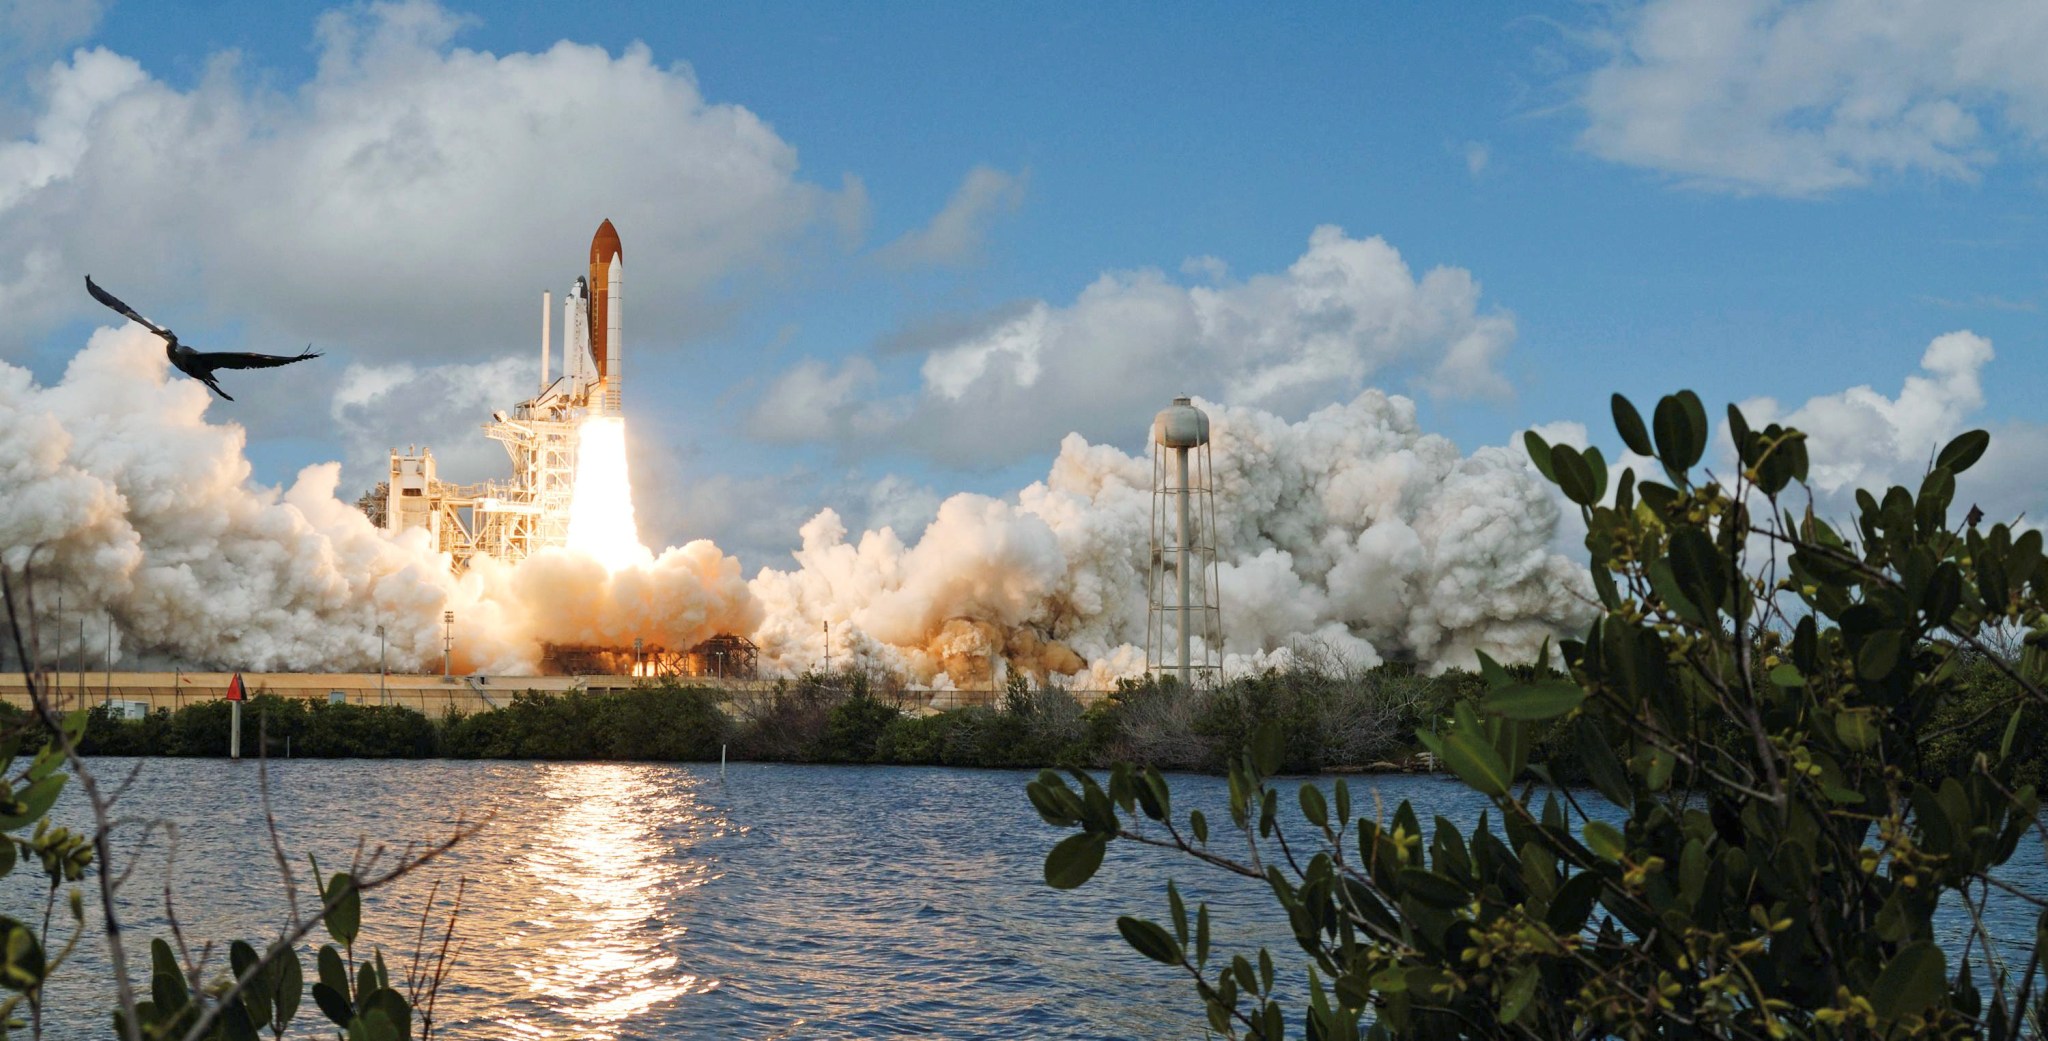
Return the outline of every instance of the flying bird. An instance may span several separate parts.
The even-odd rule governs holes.
[[[166,354],[172,366],[188,376],[200,381],[225,400],[234,401],[216,382],[214,372],[218,369],[243,369],[275,367],[322,356],[319,352],[311,352],[310,347],[298,355],[286,356],[241,352],[202,352],[181,344],[173,331],[155,324],[97,285],[87,275],[85,280],[89,294],[103,305],[147,328],[166,341]]]

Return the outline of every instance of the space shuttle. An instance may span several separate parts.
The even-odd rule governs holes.
[[[550,379],[552,311],[551,294],[543,293],[541,393],[535,402],[554,401],[584,409],[588,415],[620,416],[622,361],[621,311],[624,256],[618,235],[610,219],[602,221],[591,241],[587,276],[579,276],[565,294],[562,314],[563,346],[561,378]]]

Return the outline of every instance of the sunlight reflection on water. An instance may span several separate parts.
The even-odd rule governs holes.
[[[710,823],[702,838],[722,836],[724,823],[698,802],[696,777],[665,778],[679,783],[657,785],[646,769],[622,765],[580,764],[549,769],[542,795],[560,811],[548,815],[530,841],[519,871],[528,904],[524,917],[501,937],[485,940],[505,952],[513,974],[526,983],[534,1009],[515,1008],[499,1023],[521,1036],[557,1036],[547,1022],[557,1018],[575,1025],[575,1036],[602,1039],[619,1038],[619,1027],[668,1002],[718,987],[720,980],[678,970],[679,958],[649,943],[658,937],[665,945],[681,940],[688,927],[673,921],[676,905],[716,877],[709,861],[679,857],[654,826],[691,831]]]

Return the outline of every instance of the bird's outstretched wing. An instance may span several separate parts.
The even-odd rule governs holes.
[[[89,294],[100,303],[129,319],[137,322],[171,343],[177,343],[177,338],[173,332],[158,325],[136,312],[123,302],[94,283],[88,274],[85,279]]]
[[[194,352],[192,363],[196,366],[211,369],[242,369],[276,367],[322,356],[319,352],[313,352],[309,349],[297,355],[287,356],[240,352]]]

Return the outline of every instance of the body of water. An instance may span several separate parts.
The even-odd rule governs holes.
[[[273,797],[305,901],[308,851],[329,870],[347,863],[361,841],[395,850],[494,812],[490,826],[433,867],[365,902],[365,940],[382,948],[395,976],[410,964],[427,881],[467,880],[456,964],[438,999],[437,1036],[449,1038],[1164,1038],[1202,1036],[1203,1018],[1188,978],[1129,951],[1113,926],[1119,913],[1165,920],[1164,881],[1174,877],[1189,900],[1211,900],[1218,951],[1269,945],[1284,966],[1302,961],[1263,887],[1168,852],[1117,845],[1094,882],[1065,894],[1042,884],[1042,856],[1064,833],[1041,822],[1023,797],[1029,771],[734,764],[722,780],[716,765],[299,760],[270,763]],[[130,937],[167,934],[162,884],[166,861],[179,919],[192,942],[267,939],[286,915],[283,885],[265,833],[254,762],[146,760],[123,801],[122,816],[174,823],[177,855],[163,830],[151,836],[125,898]],[[1353,778],[1355,811],[1412,800],[1425,821],[1437,813],[1469,825],[1485,801],[1441,776]],[[50,1037],[103,1036],[112,1000],[97,948],[87,948],[53,995]],[[1173,777],[1177,816],[1197,805],[1228,826],[1222,778]],[[38,876],[26,864],[0,886],[9,913],[40,907]],[[2039,892],[2048,881],[2038,851],[2022,849],[2013,877]],[[300,1010],[299,1036],[322,1037],[325,1023],[309,999]],[[119,781],[136,761],[105,760],[100,770]],[[79,807],[68,794],[60,816],[77,820]],[[2019,916],[2011,931],[2030,936],[2032,919]]]

